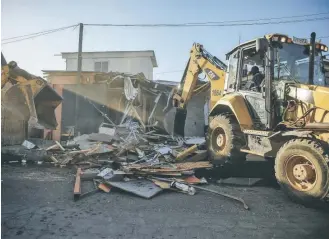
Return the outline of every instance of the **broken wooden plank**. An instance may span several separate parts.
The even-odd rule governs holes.
[[[198,147],[197,145],[194,145],[190,147],[177,155],[176,159],[179,160],[181,160],[185,158],[192,153],[196,151],[197,151]]]
[[[55,141],[55,142],[62,151],[65,151],[65,148],[57,141]]]
[[[161,181],[160,180],[152,179],[150,180],[153,181],[154,184],[163,189],[170,189],[170,183]]]
[[[201,161],[199,162],[192,162],[178,163],[174,164],[177,168],[178,169],[184,171],[191,170],[199,168],[211,168],[212,166],[212,164],[208,161]]]
[[[59,145],[55,144],[51,146],[44,150],[48,151],[52,149],[58,148],[58,146]]]
[[[111,186],[104,184],[105,183],[101,183],[98,185],[98,189],[102,190],[104,192],[109,193],[111,189]]]
[[[74,188],[74,199],[77,200],[81,195],[81,168],[78,168],[77,170],[75,183]]]
[[[50,159],[55,163],[58,163],[58,161],[53,155],[51,157],[50,155]]]
[[[202,161],[200,162],[191,162],[179,163],[171,164],[171,166],[146,166],[135,164],[127,166],[126,169],[130,170],[134,172],[145,173],[179,173],[185,171],[189,171],[194,169],[203,168],[211,168],[212,166],[211,162],[206,161]]]

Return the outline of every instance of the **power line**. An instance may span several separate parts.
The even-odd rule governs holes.
[[[13,37],[2,39],[0,40],[5,41],[10,40],[18,38],[30,36],[39,34],[44,33],[51,31],[53,31],[65,29],[68,27],[72,27],[70,26],[65,26],[67,27],[63,27],[54,29],[50,29],[39,32],[28,34],[19,36]],[[74,26],[78,26],[76,25],[71,25]]]
[[[315,37],[318,39],[322,39],[329,38],[329,36],[323,36],[319,37]]]
[[[317,13],[311,14],[290,16],[282,17],[262,18],[256,19],[236,20],[215,22],[207,22],[191,23],[169,24],[83,24],[89,26],[94,26],[117,27],[214,27],[237,26],[263,25],[276,24],[295,23],[311,21],[317,21],[329,19],[329,17],[320,17],[314,18],[298,19],[279,21],[272,21],[270,20],[286,19],[306,17],[324,15],[329,14],[329,12],[322,13]],[[25,40],[49,34],[68,29],[73,27],[76,28],[79,24],[53,29],[51,29],[39,32],[18,36],[2,39],[2,41],[6,41],[2,45],[8,44]],[[329,36],[323,36],[317,38],[320,39],[329,38]],[[264,21],[266,20],[269,22],[258,22],[260,21]]]
[[[40,32],[19,36],[3,39],[0,41],[7,41],[3,43],[1,44],[3,45],[8,44],[25,40],[41,36],[46,35],[60,31],[75,27],[78,25],[70,25],[72,26],[68,26],[60,28],[55,29],[47,30]],[[13,40],[12,41],[8,41],[9,40]],[[12,39],[17,39],[15,40]]]
[[[319,17],[317,18],[299,19],[280,21],[258,22],[246,23],[249,21],[253,21],[251,20],[245,20],[245,22],[237,23],[218,23],[214,24],[198,23],[192,24],[188,23],[176,24],[84,24],[84,25],[89,26],[93,26],[114,27],[220,27],[231,26],[262,25],[276,24],[295,23],[304,22],[317,21],[329,19],[329,17]]]
[[[305,17],[313,16],[324,15],[329,14],[329,12],[325,12],[323,13],[318,13],[303,15],[288,16],[284,17],[280,17],[262,18],[256,19],[238,20],[222,21],[216,22],[212,22],[194,23],[185,23],[188,24],[212,24],[225,23],[242,22],[259,21],[271,20],[284,19],[298,18]]]

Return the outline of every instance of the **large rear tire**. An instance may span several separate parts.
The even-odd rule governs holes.
[[[246,158],[246,153],[241,152],[240,149],[245,145],[245,141],[244,136],[236,119],[232,116],[222,115],[215,116],[211,121],[209,125],[207,136],[207,144],[209,157],[211,161],[219,162],[223,164],[229,162],[235,164],[244,162]]]
[[[282,146],[277,154],[275,161],[275,172],[276,178],[281,188],[292,200],[309,206],[316,205],[321,200],[327,198],[329,191],[329,162],[328,149],[316,141],[308,139],[292,139]]]

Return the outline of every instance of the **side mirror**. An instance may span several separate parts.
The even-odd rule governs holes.
[[[256,52],[261,54],[262,55],[266,53],[264,52],[266,52],[269,45],[268,41],[264,38],[257,38],[256,41]]]

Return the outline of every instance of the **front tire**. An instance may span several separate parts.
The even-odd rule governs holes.
[[[319,200],[326,198],[329,192],[329,161],[328,150],[318,142],[307,139],[292,139],[282,146],[277,154],[275,161],[275,172],[276,178],[282,190],[293,200],[306,205],[319,202]]]
[[[237,121],[235,117],[224,115],[219,115],[214,117],[211,121],[209,125],[207,136],[207,141],[208,153],[211,161],[223,163],[229,162],[235,164],[244,162],[246,158],[246,153],[241,152],[240,149],[245,145],[245,141],[244,136]]]

